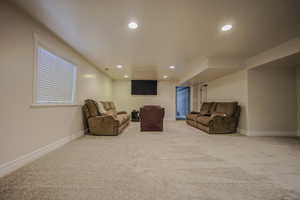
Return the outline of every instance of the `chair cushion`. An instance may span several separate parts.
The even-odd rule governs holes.
[[[117,117],[117,119],[121,125],[129,120],[129,115],[127,114],[118,114]]]
[[[188,114],[186,118],[188,119],[186,120],[189,120],[196,121],[196,120],[199,115],[200,114]]]
[[[98,108],[100,113],[105,114],[106,114],[107,111],[106,110],[104,107],[102,102],[98,102]]]
[[[105,109],[106,113],[108,111],[118,112],[116,110],[116,108],[115,104],[111,101],[101,101],[100,103],[102,104],[104,109]]]
[[[110,109],[116,111],[116,107],[114,103],[115,102],[108,102],[110,106]]]
[[[109,102],[105,101],[101,101],[100,104],[101,102],[103,106],[106,111],[110,110],[110,106]]]
[[[211,119],[212,118],[216,116],[226,117],[228,115],[225,113],[221,113],[215,112],[211,115]]]
[[[205,116],[199,116],[196,120],[197,122],[202,124],[208,126],[209,122],[213,119],[211,117]]]
[[[212,107],[213,109],[214,102],[204,102],[201,107],[200,112],[201,115],[210,115],[212,112]]]
[[[85,105],[87,106],[89,113],[91,117],[99,116],[100,114],[98,108],[97,102],[93,100],[89,99],[85,100]]]
[[[113,117],[117,117],[117,113],[112,110],[107,111],[105,114],[108,115],[112,115]]]
[[[213,113],[221,113],[226,114],[226,116],[230,117],[236,112],[238,104],[237,102],[219,102],[221,103],[216,103],[216,107]]]

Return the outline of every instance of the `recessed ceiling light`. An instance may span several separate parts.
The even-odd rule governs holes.
[[[164,75],[163,78],[166,79],[169,77],[166,75]]]
[[[122,67],[124,66],[120,65],[115,66],[119,69],[124,68]]]
[[[124,78],[128,78],[129,76],[128,75],[124,75]]]
[[[172,69],[175,69],[175,66],[171,66],[168,68]]]
[[[135,22],[130,22],[128,25],[129,28],[132,29],[137,29],[138,28],[138,24]]]
[[[87,78],[94,78],[97,77],[93,74],[85,74],[84,77]]]
[[[232,29],[232,25],[228,24],[226,26],[225,24],[222,28],[222,31],[228,31]]]

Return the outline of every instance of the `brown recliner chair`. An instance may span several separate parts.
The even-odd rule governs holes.
[[[141,131],[163,131],[163,120],[165,112],[163,107],[157,106],[149,105],[141,108],[140,109],[140,121]]]
[[[210,134],[225,133],[234,133],[237,131],[237,127],[239,122],[240,112],[240,107],[237,102],[206,102],[202,104],[200,112],[193,112],[188,115],[186,120],[187,124],[206,132]]]
[[[96,101],[90,99],[86,100],[85,99],[85,104],[82,108],[84,116],[84,123],[90,134],[95,135],[106,135],[110,136],[119,134],[129,125],[130,121],[129,115],[124,112],[112,112],[107,114],[101,113],[99,111],[98,105]]]

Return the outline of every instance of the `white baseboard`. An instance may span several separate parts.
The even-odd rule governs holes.
[[[239,129],[237,130],[238,132],[239,133],[243,135],[247,136],[247,130],[243,129]]]
[[[280,137],[285,136],[287,137],[292,136],[297,136],[297,131],[251,131],[243,129],[240,129],[238,130],[240,134],[248,136],[273,136],[277,137],[276,136]]]
[[[248,136],[277,136],[279,137],[284,136],[288,137],[289,136],[297,136],[297,132],[295,131],[248,131]]]
[[[34,151],[19,157],[16,159],[5,163],[0,165],[0,177],[2,177],[12,172],[29,163],[58,148],[80,137],[84,134],[84,131],[81,131],[77,133],[69,136],[67,136],[59,140],[40,148]]]
[[[173,122],[178,120],[174,119],[167,118],[163,120],[167,122]]]

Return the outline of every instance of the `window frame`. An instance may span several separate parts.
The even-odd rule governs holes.
[[[34,59],[33,80],[33,89],[32,102],[31,107],[58,107],[67,106],[65,107],[74,106],[81,106],[77,104],[77,89],[78,69],[78,65],[69,59],[62,55],[54,46],[50,45],[50,42],[46,42],[45,40],[41,40],[39,36],[38,35],[34,33],[33,35],[34,39]],[[45,103],[38,103],[37,98],[38,98],[37,94],[38,86],[38,68],[39,48],[41,48],[47,51],[51,54],[60,58],[67,62],[71,63],[75,68],[75,75],[73,75],[72,99],[71,103],[68,102],[64,103],[63,102],[57,103],[53,102]]]

